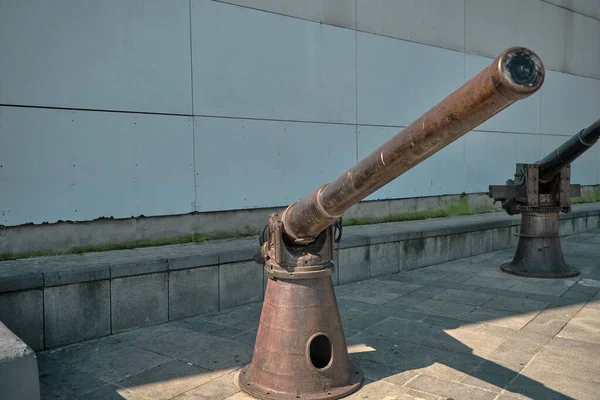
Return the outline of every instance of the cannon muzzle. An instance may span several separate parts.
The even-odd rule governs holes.
[[[591,125],[577,133],[537,163],[539,166],[539,179],[541,183],[546,183],[550,181],[560,172],[562,168],[570,164],[596,143],[600,135],[600,119]]]
[[[350,207],[473,129],[516,101],[527,97],[535,92],[542,86],[545,74],[543,64],[536,54],[524,47],[513,47],[504,51],[486,68],[358,163],[334,181],[321,187],[303,199],[290,205],[281,216],[285,241],[290,244],[301,244],[312,243],[318,235],[344,214]]]

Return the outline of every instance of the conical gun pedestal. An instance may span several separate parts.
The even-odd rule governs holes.
[[[253,361],[240,371],[239,382],[241,389],[259,399],[301,399],[316,400],[337,399],[347,396],[360,388],[363,380],[363,373],[353,367],[348,356],[347,347],[331,278],[333,248],[331,227],[322,233],[316,242],[303,248],[288,249],[282,239],[281,221],[275,216],[271,216],[269,227],[268,258],[265,264],[265,271],[269,277],[254,351]]]
[[[578,275],[580,271],[570,266],[565,261],[561,245],[558,226],[559,217],[558,211],[553,212],[523,212],[522,220],[517,249],[512,261],[501,265],[501,270],[507,273],[522,276],[544,278],[566,278]]]

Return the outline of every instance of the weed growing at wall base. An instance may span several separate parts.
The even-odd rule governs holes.
[[[572,204],[579,204],[596,202],[600,201],[600,190],[592,190],[590,191],[584,191],[581,193],[581,197],[572,198],[571,200]]]
[[[110,243],[99,245],[77,246],[72,248],[68,251],[58,252],[47,250],[42,250],[33,252],[15,253],[0,253],[0,261],[4,261],[47,256],[53,256],[73,254],[79,254],[117,250],[124,250],[148,247],[155,247],[181,244],[198,243],[209,241],[238,238],[254,236],[257,233],[251,232],[240,232],[238,233],[227,233],[205,234],[195,233],[191,235],[157,239],[142,239],[128,242],[116,243]]]
[[[13,253],[0,253],[0,261],[4,261],[47,256],[53,256],[117,250],[121,250],[182,244],[197,243],[216,240],[230,239],[255,236],[259,233],[248,229],[240,232],[227,232],[212,234],[204,234],[196,233],[184,236],[155,239],[143,239],[119,243],[110,243],[99,245],[77,246],[72,248],[68,251],[60,252],[49,250],[42,250],[33,252]],[[429,210],[396,214],[379,217],[354,219],[354,218],[344,219],[344,226],[351,226],[395,222],[422,220],[426,219],[478,214],[497,211],[501,211],[499,207],[487,203],[471,205],[466,197],[461,199],[444,203],[437,207]],[[600,201],[600,190],[589,190],[583,192],[581,197],[571,199],[573,204],[589,203]]]
[[[355,219],[349,219],[343,221],[345,226],[365,225],[383,223],[409,221],[456,216],[478,214],[488,212],[500,211],[499,209],[489,204],[484,204],[471,206],[467,198],[463,198],[451,202],[446,206],[442,206],[433,209],[422,211],[410,212],[379,217]]]

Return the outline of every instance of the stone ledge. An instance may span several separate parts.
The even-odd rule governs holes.
[[[76,283],[186,269],[249,261],[258,250],[258,237],[251,238],[223,240],[198,244],[191,244],[101,252],[51,257],[42,257],[12,261],[0,262],[0,293],[71,284]],[[368,225],[344,227],[343,238],[337,247],[342,249],[440,236],[453,235],[519,226],[521,216],[510,216],[499,212],[493,213],[403,222],[396,222]],[[561,221],[592,216],[600,216],[600,203],[574,205],[572,212],[568,214],[560,214]],[[565,229],[565,235],[575,233],[576,228]]]
[[[37,360],[34,351],[12,332],[0,321],[0,399],[9,399],[38,400],[40,396],[38,372]]]
[[[510,216],[502,212],[443,218],[436,218],[424,220],[401,222],[394,222],[370,225],[344,227],[343,236],[338,248],[345,248],[362,246],[414,239],[457,234],[517,226],[520,226],[520,215]],[[559,219],[564,220],[600,215],[600,203],[591,203],[589,204],[574,205],[571,213],[567,214],[561,213]]]
[[[258,249],[257,237],[192,244],[28,259],[0,263],[0,319],[35,350],[54,347],[183,318],[204,315],[263,299],[266,279],[262,266],[253,262],[253,256]],[[496,213],[440,219],[345,227],[342,242],[337,246],[333,284],[337,285],[423,267],[448,261],[515,247],[521,217]],[[561,217],[560,229],[564,236],[600,228],[600,204],[577,206],[573,213]]]
[[[31,272],[20,270],[21,271],[5,270],[0,272],[0,293],[2,293],[32,289],[43,288],[44,284],[43,276],[41,272]]]
[[[373,225],[356,226],[344,228],[344,233],[338,248],[346,248],[424,238],[458,234],[516,226],[520,225],[520,217],[506,215],[501,218],[494,214],[488,214],[481,216],[466,216],[434,219],[430,219],[422,221],[396,222]],[[600,206],[598,212],[600,213]]]

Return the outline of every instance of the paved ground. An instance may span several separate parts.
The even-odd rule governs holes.
[[[336,288],[351,358],[363,368],[367,385],[347,399],[523,399],[596,399],[600,396],[600,230],[563,239],[566,260],[581,270],[580,277],[564,280],[528,279],[506,275],[498,270],[499,264],[511,258],[514,250],[502,251],[343,286]],[[101,339],[38,353],[43,399],[250,399],[236,387],[235,372],[251,359],[255,334],[261,310],[261,304],[253,304],[208,317],[196,318],[133,331]]]

